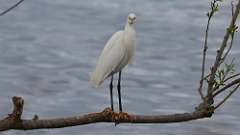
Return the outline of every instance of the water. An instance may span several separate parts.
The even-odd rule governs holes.
[[[0,118],[11,112],[11,96],[21,96],[25,99],[24,118],[32,118],[35,113],[41,118],[49,118],[76,115],[100,111],[109,105],[108,81],[104,83],[100,90],[96,90],[89,83],[89,73],[94,67],[101,50],[112,33],[124,27],[126,17],[129,12],[135,12],[137,16],[136,30],[137,34],[137,50],[134,64],[123,70],[123,86],[122,97],[124,110],[131,113],[146,114],[167,114],[193,111],[194,107],[198,105],[200,99],[196,90],[198,86],[201,62],[201,51],[206,21],[205,13],[208,11],[208,0],[196,1],[186,0],[181,2],[176,0],[130,0],[113,1],[109,0],[93,0],[89,1],[67,0],[50,1],[46,0],[36,0],[32,1],[26,1],[10,13],[0,18],[0,93]],[[112,124],[94,124],[60,129],[25,131],[9,131],[0,133],[4,135],[21,134],[49,135],[54,134],[64,135],[69,134],[75,135],[80,133],[90,135],[101,134],[136,134],[140,135],[151,134],[160,134],[173,135],[177,134],[212,135],[238,135],[240,131],[239,103],[240,93],[238,92],[221,108],[215,112],[212,118],[183,123],[169,124],[121,124],[116,127]],[[222,38],[231,13],[229,3],[225,3],[213,21],[209,44],[208,67],[214,59],[215,50]],[[238,32],[231,56],[236,58],[236,68],[239,69],[240,43]],[[5,9],[16,1],[0,0],[0,10]]]

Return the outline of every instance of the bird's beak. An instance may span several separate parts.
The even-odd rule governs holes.
[[[134,20],[129,20],[129,24],[134,24]]]

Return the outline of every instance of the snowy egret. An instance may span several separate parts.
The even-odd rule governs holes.
[[[132,13],[131,12],[128,16],[126,24],[124,28],[124,30],[121,30],[113,34],[113,36],[109,39],[102,52],[100,56],[95,69],[91,75],[91,81],[96,87],[100,86],[103,81],[108,78],[111,77],[110,86],[109,84],[110,92],[110,97],[111,107],[112,111],[114,111],[113,102],[113,77],[115,73],[119,73],[118,83],[117,85],[119,104],[119,111],[122,112],[121,93],[121,72],[124,67],[129,63],[131,63],[134,55],[136,38],[136,33],[133,26],[136,20],[136,15]]]

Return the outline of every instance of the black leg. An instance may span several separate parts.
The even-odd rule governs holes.
[[[111,77],[111,81],[109,86],[110,90],[110,97],[111,107],[112,111],[114,111],[113,100],[113,74]]]
[[[118,85],[117,86],[118,91],[119,105],[119,111],[122,112],[122,108],[121,97],[121,70],[119,73]]]

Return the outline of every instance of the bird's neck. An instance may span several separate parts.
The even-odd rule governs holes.
[[[133,24],[129,24],[127,21],[126,27],[125,25],[123,40],[123,45],[125,46],[127,53],[128,58],[129,56],[129,62],[131,62],[134,54],[135,47],[136,33],[134,29]]]
[[[126,31],[134,31],[134,27],[133,24],[130,24],[127,22],[124,29]]]
[[[135,32],[133,24],[130,24],[127,22],[124,29],[124,38],[127,39],[125,38],[130,38],[130,39],[134,37],[135,37]]]

